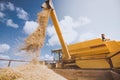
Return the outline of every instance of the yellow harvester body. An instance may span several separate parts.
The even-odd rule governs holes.
[[[119,55],[120,49],[120,42],[116,41],[102,41],[102,39],[98,38],[99,39],[95,39],[91,40],[78,43],[69,45],[68,47],[69,53],[71,57],[71,58],[75,60],[75,64],[81,68],[120,68],[120,53]]]
[[[54,9],[52,4],[52,0],[47,0],[42,6],[43,9],[48,9],[52,10],[50,12],[50,16],[54,25],[54,27],[58,36],[58,38],[61,44],[62,48],[62,60],[61,60],[64,64],[64,61],[67,61],[69,63],[71,61],[73,61],[75,65],[79,66],[81,68],[120,68],[120,53],[119,55],[120,49],[120,42],[116,41],[113,41],[109,40],[105,41],[101,39],[100,38],[91,40],[78,43],[69,45],[66,45],[62,36],[58,19],[56,15],[55,9]]]

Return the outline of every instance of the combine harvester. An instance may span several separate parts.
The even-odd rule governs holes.
[[[89,70],[87,71],[89,72],[82,71],[82,77],[87,75],[88,78],[83,78],[86,80],[120,80],[120,69],[119,71],[120,65],[120,41],[118,41],[106,39],[104,34],[102,34],[102,38],[99,38],[87,41],[82,42],[69,45],[66,45],[62,36],[61,29],[60,31],[60,26],[54,9],[52,4],[52,0],[47,0],[42,6],[42,8],[47,9],[51,9],[50,15],[55,28],[57,34],[62,47],[62,49],[54,50],[51,52],[56,53],[59,55],[59,61],[57,61],[55,69],[56,68],[65,69],[63,70],[64,72],[62,73],[59,72],[62,72],[58,70],[54,70],[57,72],[64,76],[65,72],[67,75],[68,73],[65,71],[69,68],[77,69],[76,68],[82,69]],[[96,70],[100,70],[102,72],[100,72]],[[92,71],[88,71],[90,70],[93,70],[93,74]],[[70,75],[68,76],[72,76],[74,75]],[[80,77],[80,76],[81,75],[77,76]],[[89,78],[92,77],[91,79]]]
[[[91,40],[78,43],[67,45],[66,44],[64,41],[60,28],[60,27],[56,14],[55,10],[52,4],[52,0],[46,0],[45,3],[44,2],[42,6],[43,10],[47,10],[49,15],[51,18],[54,25],[54,27],[58,36],[60,42],[62,47],[62,49],[56,50],[51,51],[59,55],[59,61],[56,61],[56,64],[57,66],[53,68],[59,68],[59,70],[64,70],[65,73],[63,74],[67,73],[65,71],[69,68],[76,69],[77,71],[79,67],[79,69],[92,70],[94,70],[94,73],[91,73],[91,71],[88,71],[87,73],[89,76],[93,74],[95,75],[96,74],[100,74],[100,75],[98,76],[94,79],[85,79],[86,80],[111,80],[115,79],[116,80],[120,80],[120,70],[119,72],[120,64],[120,42],[118,41],[110,40],[106,39],[104,34],[102,34],[102,38],[99,38]],[[109,73],[109,75],[103,78],[102,77],[104,76],[99,76],[107,74]],[[111,79],[111,74],[110,72],[114,73],[112,78]],[[99,73],[100,72],[96,70],[101,70],[102,72],[101,74]],[[104,71],[107,70],[108,72],[106,72]],[[75,79],[73,80],[77,80],[79,79]],[[80,80],[84,80],[84,79],[80,79]],[[82,73],[84,73],[84,70],[83,71]],[[56,72],[58,71],[56,70],[55,70]],[[52,64],[51,66],[53,66]],[[73,76],[72,74],[71,76]],[[83,74],[82,75],[83,77]]]
[[[51,18],[55,28],[57,34],[62,47],[62,49],[57,50],[52,51],[54,52],[56,51],[56,54],[58,51],[58,54],[62,54],[62,57],[60,61],[64,64],[64,63],[68,64],[71,63],[75,63],[74,65],[78,66],[80,68],[94,68],[99,69],[99,68],[103,69],[107,68],[112,69],[116,68],[120,68],[120,53],[119,55],[120,51],[120,41],[118,41],[106,39],[104,34],[102,34],[102,38],[99,38],[91,40],[78,43],[67,45],[66,44],[63,39],[59,24],[56,14],[51,1],[53,0],[47,0],[42,6],[43,9],[49,9],[51,10],[50,13]],[[60,52],[62,53],[59,53]]]

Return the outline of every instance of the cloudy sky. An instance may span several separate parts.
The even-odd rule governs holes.
[[[113,40],[120,40],[119,34],[120,34],[119,28],[120,30],[120,0],[53,0],[53,3],[59,20],[60,26],[64,39],[67,44],[72,44],[74,43],[92,39],[97,38],[99,38],[102,33],[106,34],[107,37]],[[25,55],[23,56],[20,55],[25,53],[23,51],[19,51],[19,49],[22,45],[25,38],[33,32],[35,31],[38,25],[36,21],[37,21],[37,13],[42,10],[40,7],[44,0],[30,0],[32,1],[24,0],[0,0],[0,58],[15,59],[25,59]],[[47,32],[46,41],[44,46],[41,51],[41,59],[50,59],[52,58],[51,54],[51,50],[54,49],[60,48],[60,44],[55,31],[51,20],[50,19],[47,28]]]

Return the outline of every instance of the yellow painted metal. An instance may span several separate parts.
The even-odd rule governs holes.
[[[111,58],[114,68],[120,68],[120,54],[117,55]]]
[[[120,52],[120,42],[118,41],[103,41],[99,38],[97,39],[95,39],[91,40],[78,43],[69,45],[68,48],[70,54],[72,58],[74,58],[76,61],[76,65],[80,67],[81,68],[110,68],[110,64],[112,63],[109,63],[106,59],[117,53],[119,50]],[[113,66],[113,67],[117,68],[119,67],[120,69],[120,55],[117,55],[111,58]],[[103,59],[100,59],[101,58]]]
[[[114,41],[109,41],[104,43],[106,44],[106,45],[109,50],[110,54],[109,53],[108,57],[111,56],[117,52],[120,51],[120,44],[119,46],[118,42]]]
[[[110,67],[106,60],[104,59],[100,59],[102,60],[76,60],[76,65],[80,67],[81,68],[110,68]]]
[[[68,50],[67,46],[64,41],[60,28],[60,27],[57,16],[56,17],[56,13],[52,4],[52,0],[46,0],[45,3],[44,2],[42,6],[40,6],[44,9],[46,9],[50,10],[50,14],[52,21],[54,25],[54,27],[58,36],[60,42],[62,47],[63,53],[62,59],[70,59],[71,57]]]
[[[109,52],[107,48],[106,47],[102,47],[100,48],[93,48],[95,49],[88,48],[85,50],[86,49],[82,50],[78,51],[78,50],[70,52],[70,55],[74,55],[87,56],[95,55],[104,54],[108,54]]]
[[[52,10],[51,13],[51,18],[53,22],[55,29],[57,34],[62,47],[63,53],[63,54],[62,58],[65,59],[70,59],[71,57],[68,50],[67,46],[64,41],[60,28],[60,27],[56,14],[55,10]]]
[[[106,58],[106,54],[98,54],[100,55],[95,55],[85,56],[81,56],[79,57],[81,58],[77,58],[79,56],[75,57],[76,59],[76,60],[79,59],[97,59],[102,58]]]
[[[79,43],[68,46],[68,47],[70,54],[70,55],[74,55],[85,56],[97,55],[102,54],[108,54],[109,52],[108,48],[106,46],[103,41],[99,38],[97,39],[95,39],[84,42]]]
[[[76,48],[77,49],[78,48],[82,48],[95,45],[102,43],[101,44],[104,42],[99,38],[95,39],[86,41],[73,44],[70,44],[68,47],[70,50]]]
[[[120,41],[117,41],[118,45],[120,45]]]

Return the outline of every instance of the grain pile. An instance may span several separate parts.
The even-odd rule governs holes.
[[[37,65],[33,64],[27,64],[29,65],[25,65],[14,68],[7,68],[0,70],[0,80],[68,80],[63,77],[57,74],[50,69],[48,69],[45,65],[35,64]]]

